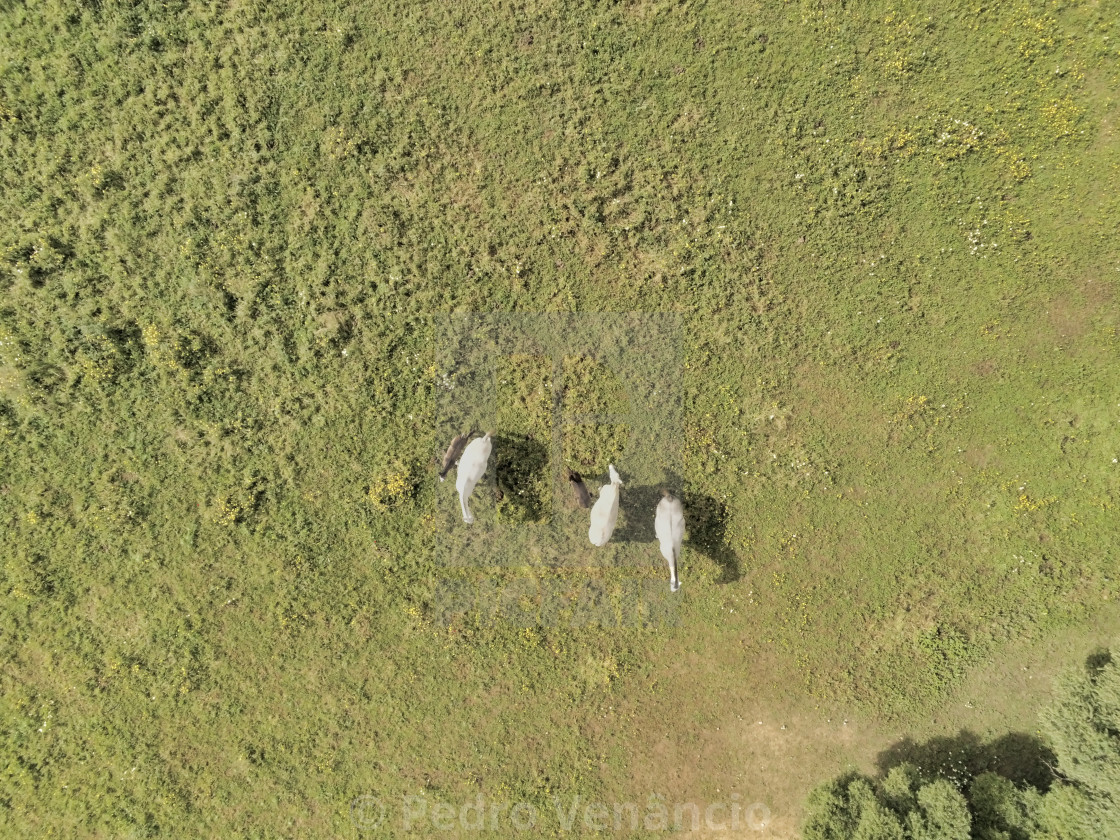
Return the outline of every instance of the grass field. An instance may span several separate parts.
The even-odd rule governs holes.
[[[1003,667],[1025,643],[1044,646],[1116,631],[1120,426],[1120,5],[1116,2],[660,2],[600,3],[58,2],[0,3],[0,677],[3,730],[2,834],[31,837],[401,837],[404,803],[527,803],[537,836],[594,834],[581,809],[568,830],[554,802],[648,802],[767,804],[770,822],[741,836],[792,837],[807,787],[903,736],[974,724],[952,697],[981,684],[991,721],[1027,726],[1020,688]],[[435,462],[452,435],[474,423],[501,439],[469,531]],[[593,553],[560,468],[576,467],[596,492],[613,460],[624,478],[620,539]],[[681,491],[690,524],[676,602],[652,537],[652,506],[664,481]],[[426,810],[417,836],[515,835],[509,810],[477,833],[458,820],[444,833]],[[450,610],[448,586],[475,594]]]

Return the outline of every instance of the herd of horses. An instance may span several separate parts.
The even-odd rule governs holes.
[[[442,482],[450,470],[457,465],[456,487],[464,522],[469,525],[475,520],[468,501],[486,470],[492,449],[491,432],[468,441],[470,434],[460,434],[453,439],[444,456],[439,475]],[[621,479],[615,465],[609,464],[609,482],[601,488],[598,498],[592,506],[590,494],[579,474],[568,469],[567,475],[578,505],[585,509],[590,507],[589,541],[598,548],[606,545],[615,529],[618,515]],[[662,490],[662,497],[654,512],[655,533],[663,556],[669,564],[671,592],[677,592],[680,587],[677,568],[685,527],[682,502],[667,490]]]

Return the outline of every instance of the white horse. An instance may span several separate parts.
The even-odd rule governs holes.
[[[677,564],[680,554],[684,531],[683,507],[681,501],[670,494],[668,490],[662,490],[663,497],[657,506],[655,518],[655,534],[660,544],[660,551],[669,564],[671,579],[670,583],[672,592],[679,591],[680,585],[677,575]]]
[[[601,547],[609,541],[617,522],[619,497],[619,490],[621,486],[620,477],[614,465],[610,463],[609,468],[611,483],[601,488],[599,497],[592,508],[590,518],[589,539],[593,545]]]
[[[492,449],[491,434],[487,433],[484,437],[473,440],[466,447],[458,464],[456,486],[460,500],[462,514],[465,523],[470,524],[474,523],[474,516],[469,507],[468,500],[475,487],[485,472]]]

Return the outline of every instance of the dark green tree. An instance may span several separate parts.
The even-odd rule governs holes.
[[[1105,654],[1089,664],[1085,670],[1065,675],[1057,681],[1055,701],[1041,714],[1043,730],[1052,744],[1058,759],[1057,773],[1060,779],[1043,798],[1039,811],[1040,837],[1046,840],[1100,840],[1120,837],[1120,668],[1110,654]]]
[[[975,756],[927,765],[902,762],[877,780],[860,775],[848,775],[819,788],[809,797],[804,832],[805,840],[878,840],[884,838],[903,840],[1120,840],[1120,668],[1109,653],[1094,658],[1086,669],[1063,676],[1056,683],[1054,702],[1041,713],[1042,730],[1053,752],[1041,754],[1034,760],[1055,779],[1045,793],[1020,779],[1021,785],[995,772],[981,771]],[[959,745],[948,752],[959,754]]]
[[[909,836],[914,840],[970,840],[971,817],[967,801],[961,792],[951,783],[943,779],[938,779],[921,786],[916,793],[918,807],[907,814]]]
[[[955,786],[943,779],[924,780],[913,765],[904,764],[893,769],[879,787],[868,777],[856,775],[837,780],[819,789],[810,797],[804,832],[805,840],[970,840],[971,817],[967,800]]]
[[[807,804],[808,817],[803,830],[804,840],[848,840],[853,837],[862,840],[904,840],[905,834],[897,814],[880,801],[870,779],[857,775],[849,775],[821,787],[812,793]]]
[[[973,814],[973,837],[977,840],[1030,840],[1036,828],[1036,815],[1042,796],[1034,787],[1019,788],[1008,779],[995,773],[985,772],[976,777],[971,783],[968,796]]]

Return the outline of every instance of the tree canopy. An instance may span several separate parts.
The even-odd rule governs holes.
[[[1066,674],[1056,681],[1054,701],[1041,713],[1041,731],[1057,759],[1055,766],[1047,766],[1052,781],[1044,789],[989,771],[970,773],[963,762],[923,768],[904,760],[877,778],[849,773],[816,789],[808,799],[803,833],[806,840],[1083,840],[1103,840],[1120,837],[1120,667],[1109,652],[1091,658],[1084,669]]]

